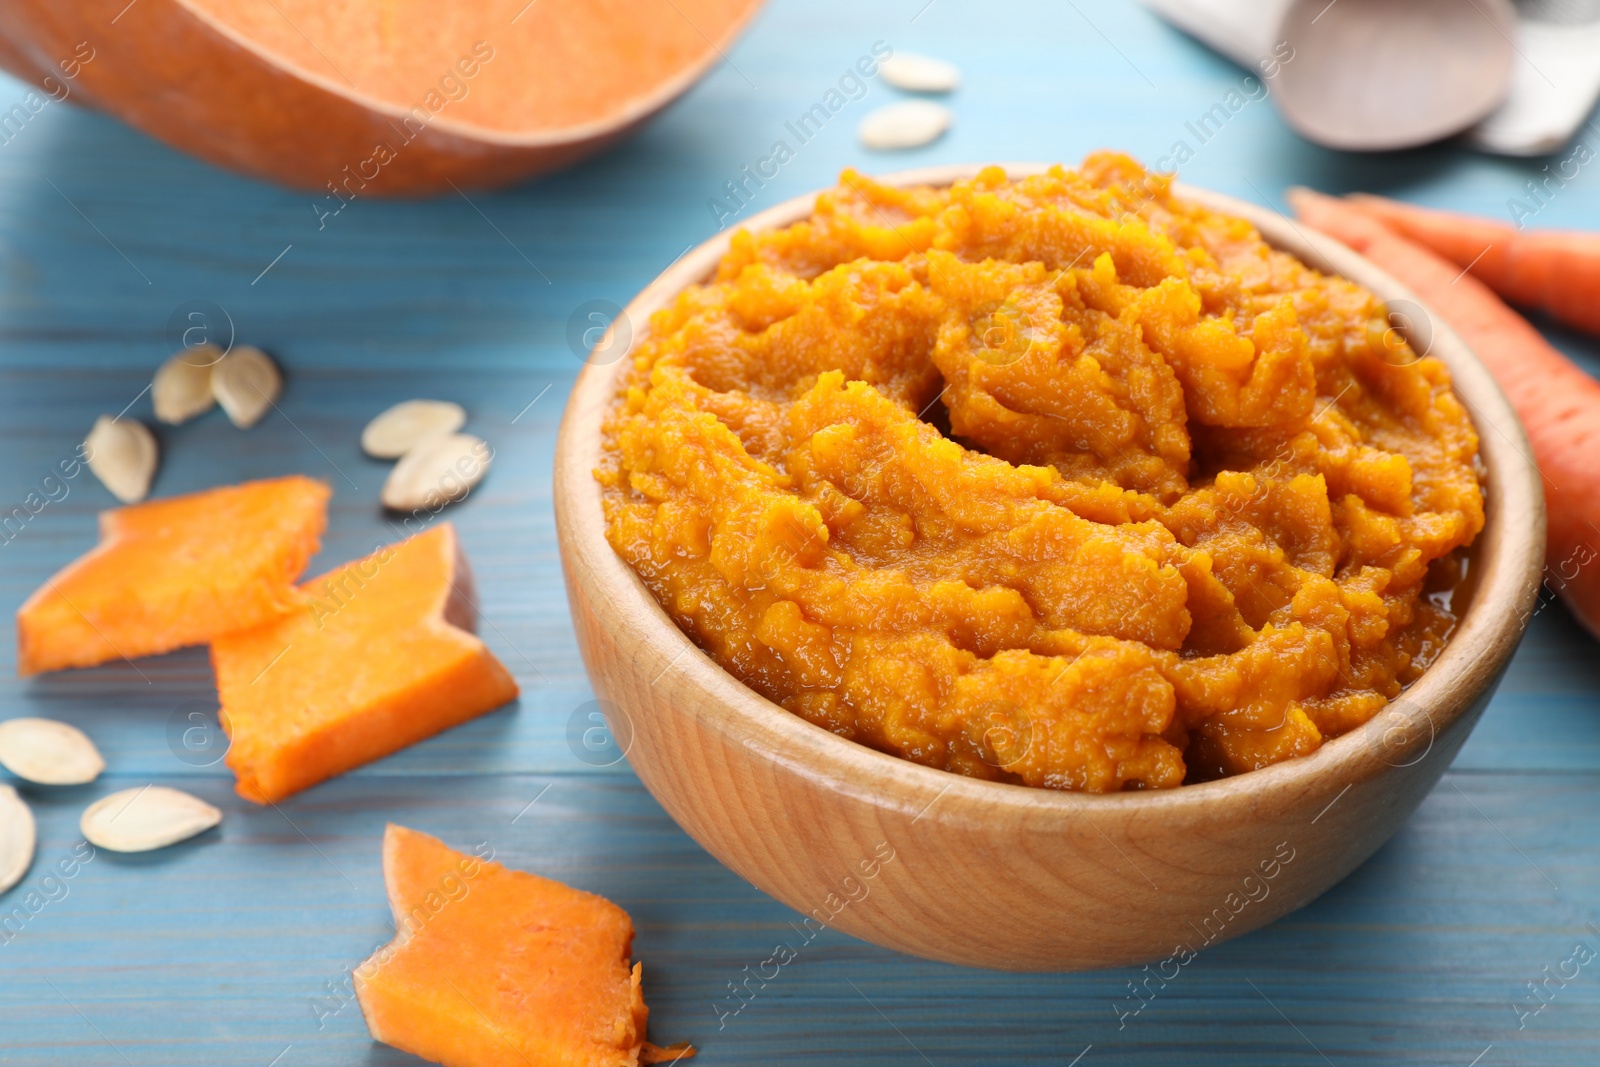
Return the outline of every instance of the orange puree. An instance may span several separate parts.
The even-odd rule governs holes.
[[[890,189],[848,170],[806,221],[760,236],[738,231],[712,282],[690,289],[654,317],[606,431],[601,480],[610,541],[684,630],[728,671],[791,712],[842,736],[928,766],[993,780],[1095,792],[1179,786],[1299,757],[1371,718],[1431,661],[1455,625],[1447,590],[1484,518],[1476,435],[1440,361],[1418,357],[1387,327],[1385,306],[1369,292],[1269,248],[1251,225],[1171,196],[1168,181],[1121,155],[1095,154],[1081,168],[1011,181],[995,166],[948,189]]]

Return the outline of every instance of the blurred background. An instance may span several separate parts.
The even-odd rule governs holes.
[[[789,197],[833,183],[844,166],[879,172],[941,162],[1019,159],[1074,162],[1096,147],[1121,148],[1152,167],[1170,159],[1184,181],[1278,206],[1288,184],[1384,193],[1512,221],[1506,204],[1597,133],[1587,124],[1551,155],[1522,158],[1489,155],[1454,141],[1397,153],[1349,154],[1311,144],[1288,127],[1270,101],[1271,82],[1207,49],[1131,0],[1037,4],[1006,0],[975,6],[947,0],[796,5],[774,0],[701,81],[636,136],[582,164],[499,193],[446,194],[421,204],[360,197],[335,216],[320,217],[338,202],[237,177],[163,148],[105,116],[51,103],[0,144],[6,202],[4,324],[15,362],[146,363],[166,354],[168,316],[184,301],[209,299],[225,309],[240,333],[292,363],[334,368],[378,351],[395,366],[508,366],[573,371],[565,325],[574,308],[593,298],[623,304],[675,257],[719,228],[711,202],[783,138],[795,152],[726,225]],[[907,97],[876,78],[803,146],[785,128],[820,99],[877,42],[955,62],[963,75],[959,90],[938,99],[953,111],[954,124],[937,142],[911,151],[873,152],[859,146],[855,126],[871,109]],[[1539,227],[1581,227],[1593,205],[1595,179],[1582,169],[1538,214]],[[1232,92],[1248,101],[1221,124],[1195,125]],[[1193,155],[1178,166],[1173,147],[1182,141]],[[28,87],[0,82],[20,102]]]
[[[690,246],[774,203],[833,183],[846,166],[876,173],[944,162],[1077,159],[1105,146],[1178,171],[1183,181],[1282,209],[1287,186],[1369,191],[1516,223],[1515,205],[1565,161],[1573,172],[1538,201],[1533,227],[1600,228],[1600,168],[1573,163],[1600,135],[1587,119],[1557,145],[1530,157],[1490,153],[1461,137],[1403,150],[1360,154],[1317,145],[1294,130],[1276,108],[1273,83],[1128,0],[771,0],[690,89],[631,137],[569,168],[490,192],[465,183],[427,199],[327,199],[200,163],[105,114],[54,99],[0,130],[0,494],[19,502],[104,412],[149,417],[148,379],[192,325],[272,352],[288,379],[280,411],[243,437],[217,415],[159,432],[164,456],[155,495],[296,470],[329,480],[336,492],[317,573],[394,536],[375,499],[385,470],[357,448],[360,425],[392,402],[422,395],[461,401],[498,454],[490,478],[453,514],[479,575],[487,640],[524,688],[520,703],[270,809],[238,802],[225,768],[174,748],[170,724],[215,706],[204,650],[0,686],[6,714],[47,714],[90,729],[122,784],[171,780],[228,810],[221,838],[145,858],[104,856],[0,950],[0,1064],[292,1064],[417,1063],[370,1040],[344,985],[350,967],[388,936],[376,845],[385,819],[420,827],[462,846],[489,839],[504,860],[609,895],[635,916],[656,1034],[695,1041],[704,1063],[1039,1064],[1593,1064],[1600,1041],[1600,982],[1592,971],[1533,989],[1581,943],[1600,947],[1600,842],[1590,815],[1600,804],[1600,670],[1590,642],[1556,602],[1541,611],[1496,701],[1437,791],[1389,846],[1326,897],[1272,927],[1207,951],[1152,1000],[1134,990],[1138,969],[1052,977],[980,973],[901,957],[829,931],[732,1019],[715,1007],[799,917],[741,882],[680,833],[615,757],[598,759],[571,739],[592,700],[566,617],[549,504],[549,469],[561,405],[599,325]],[[875,76],[802,144],[787,129],[880,44],[957,64],[960,88],[936,97],[953,119],[938,140],[899,152],[863,148],[856,127],[875,108],[912,98]],[[95,540],[92,516],[113,500],[87,476],[0,549],[0,589],[12,604]],[[41,860],[71,850],[84,793],[39,803]],[[1553,343],[1594,372],[1597,342],[1540,321]],[[773,175],[729,193],[782,139],[794,149]],[[0,76],[0,115],[30,87]]]

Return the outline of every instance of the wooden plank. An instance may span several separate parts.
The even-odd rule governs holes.
[[[681,835],[631,778],[601,774],[345,777],[272,809],[239,801],[220,777],[181,781],[228,812],[222,827],[185,846],[138,858],[99,853],[0,946],[0,1016],[17,1063],[63,1058],[80,1065],[263,1063],[293,1044],[292,1063],[410,1062],[370,1047],[356,1007],[339,1001],[347,970],[390,936],[377,847],[387,819],[434,832],[462,848],[487,842],[501,859],[613,897],[636,917],[656,1036],[701,1043],[707,1062],[921,1063],[913,1045],[936,1063],[1064,1063],[1089,1043],[1096,1063],[1151,1063],[1163,1049],[1191,1063],[1322,1063],[1311,1043],[1334,1062],[1467,1063],[1488,1044],[1507,1050],[1507,1063],[1579,1063],[1591,1048],[1600,992],[1587,966],[1518,1031],[1515,1004],[1580,941],[1598,949],[1594,855],[1571,844],[1600,799],[1597,776],[1451,773],[1402,833],[1354,876],[1308,908],[1259,933],[1206,949],[1174,975],[1141,985],[1142,1009],[1128,986],[1148,977],[1135,968],[1060,977],[992,974],[912,960],[827,931],[805,943],[797,914],[746,886]],[[40,889],[42,868],[72,853],[78,808],[97,786],[57,793],[29,790],[41,819],[40,865],[23,889]],[[737,1002],[728,990],[784,942],[799,956]],[[115,775],[106,787],[176,778]]]
[[[1337,157],[1294,139],[1263,99],[1252,99],[1202,144],[1187,125],[1243,79],[1134,5],[1009,0],[983,5],[777,0],[715,73],[634,140],[586,166],[508,192],[422,203],[358,201],[319,230],[309,197],[217,172],[94,114],[54,103],[0,148],[0,518],[22,504],[104,410],[148,417],[147,374],[175,345],[169,320],[210,301],[242,340],[268,347],[290,371],[281,411],[245,435],[215,415],[162,434],[161,494],[254,476],[304,470],[334,484],[333,524],[315,567],[325,569],[395,534],[374,504],[385,467],[358,454],[358,427],[386,404],[420,394],[461,400],[499,456],[473,500],[451,511],[481,581],[489,641],[525,686],[521,703],[271,809],[239,802],[214,758],[170,739],[214,698],[204,654],[197,651],[32,681],[0,680],[0,715],[53,714],[90,730],[111,763],[105,781],[80,790],[27,790],[41,820],[40,863],[0,911],[18,908],[75,842],[78,811],[103,791],[150,782],[179,783],[227,809],[221,830],[158,856],[95,858],[0,944],[0,1062],[21,1064],[414,1063],[368,1040],[353,1005],[321,1018],[314,1004],[388,934],[376,853],[383,822],[394,818],[466,846],[487,839],[506,860],[613,896],[636,916],[658,1040],[694,1039],[714,1063],[1033,1064],[1091,1064],[1592,1064],[1600,1032],[1600,987],[1589,964],[1521,1024],[1514,1005],[1581,940],[1598,949],[1600,682],[1593,645],[1557,604],[1541,613],[1490,711],[1441,786],[1387,848],[1323,899],[1263,932],[1206,950],[1176,976],[1130,1000],[1140,969],[1048,977],[979,973],[898,956],[824,932],[734,1015],[727,988],[796,934],[797,916],[724,871],[671,824],[623,765],[591,769],[569,745],[567,723],[590,697],[566,617],[548,501],[554,427],[578,360],[566,341],[569,318],[588,299],[623,301],[717,223],[707,204],[877,40],[958,60],[966,74],[951,135],[929,148],[888,158],[855,147],[854,122],[896,94],[875,81],[759,191],[738,217],[831,180],[844,165],[880,170],[967,159],[1066,159],[1109,144],[1156,162],[1187,141],[1186,181],[1273,203],[1290,182],[1394,192],[1426,202],[1498,216],[1542,164],[1489,159],[1444,146],[1393,157]],[[93,541],[93,516],[110,498],[84,474],[0,545],[0,602],[12,604]],[[1538,225],[1600,226],[1587,170],[1539,212]],[[1594,342],[1555,331],[1565,350],[1593,362]],[[24,90],[0,80],[0,103]]]

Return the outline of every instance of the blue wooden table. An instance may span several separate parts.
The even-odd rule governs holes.
[[[1094,147],[1119,146],[1155,164],[1186,142],[1185,180],[1276,205],[1288,184],[1374,189],[1499,217],[1542,163],[1488,159],[1449,146],[1383,158],[1348,158],[1300,142],[1238,72],[1129,4],[1049,0],[775,0],[721,67],[633,141],[581,167],[505,193],[410,203],[358,201],[319,223],[311,198],[212,170],[99,116],[53,102],[0,147],[0,513],[20,505],[102,412],[151,416],[145,386],[191,310],[276,354],[290,375],[280,412],[244,434],[216,414],[160,434],[165,455],[157,495],[290,471],[324,477],[336,490],[319,571],[394,536],[375,503],[385,467],[360,455],[356,434],[372,413],[412,395],[458,399],[499,453],[487,482],[452,514],[481,582],[486,638],[522,683],[521,703],[265,810],[237,799],[217,751],[184,746],[182,732],[215,698],[202,650],[19,682],[0,661],[0,717],[39,713],[76,723],[96,738],[110,765],[99,783],[75,789],[24,788],[41,824],[36,869],[0,910],[49,887],[47,902],[0,941],[0,1063],[76,1065],[301,1065],[416,1062],[370,1040],[347,988],[348,970],[391,934],[378,863],[383,823],[402,822],[616,899],[634,915],[656,1040],[694,1040],[706,1064],[1283,1064],[1594,1065],[1600,1056],[1600,752],[1600,651],[1556,604],[1539,614],[1493,706],[1441,785],[1387,848],[1323,899],[1267,929],[1207,951],[1133,1016],[1129,970],[1058,976],[994,975],[906,958],[828,931],[736,1016],[717,1017],[729,982],[766,957],[797,916],[724,870],[673,825],[623,764],[597,767],[568,730],[590,696],[560,587],[549,492],[554,431],[579,359],[568,344],[570,319],[588,300],[623,302],[686,248],[718,228],[713,200],[878,41],[955,60],[965,72],[952,132],[935,146],[895,157],[869,155],[854,144],[855,121],[896,94],[879,82],[849,104],[731,219],[831,180],[844,165],[883,170],[940,161],[1075,159]],[[177,849],[127,858],[104,853],[52,888],[42,878],[78,842],[77,815],[94,796],[151,782],[180,785],[225,809],[223,826]],[[16,605],[50,572],[88,547],[108,494],[86,473],[0,545],[0,605]],[[1599,175],[1584,171],[1542,209],[1536,224],[1600,227]],[[1236,89],[1247,99],[1201,142],[1190,124]],[[1592,360],[1595,342],[1557,334],[1567,352]],[[25,89],[0,80],[0,109]]]

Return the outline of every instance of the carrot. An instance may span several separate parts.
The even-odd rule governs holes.
[[[1600,452],[1600,384],[1561,354],[1532,326],[1479,281],[1431,251],[1387,229],[1366,212],[1347,202],[1302,189],[1288,193],[1299,219],[1359,251],[1408,286],[1460,334],[1497,381],[1525,426],[1544,485],[1548,511],[1547,582],[1558,590],[1585,627],[1600,638],[1600,469],[1594,459]]]
[[[1480,279],[1509,302],[1546,311],[1556,319],[1587,332],[1600,334],[1600,234],[1559,231],[1524,232],[1505,222],[1435,210],[1364,194],[1350,196],[1350,203],[1396,233],[1425,246]]]

